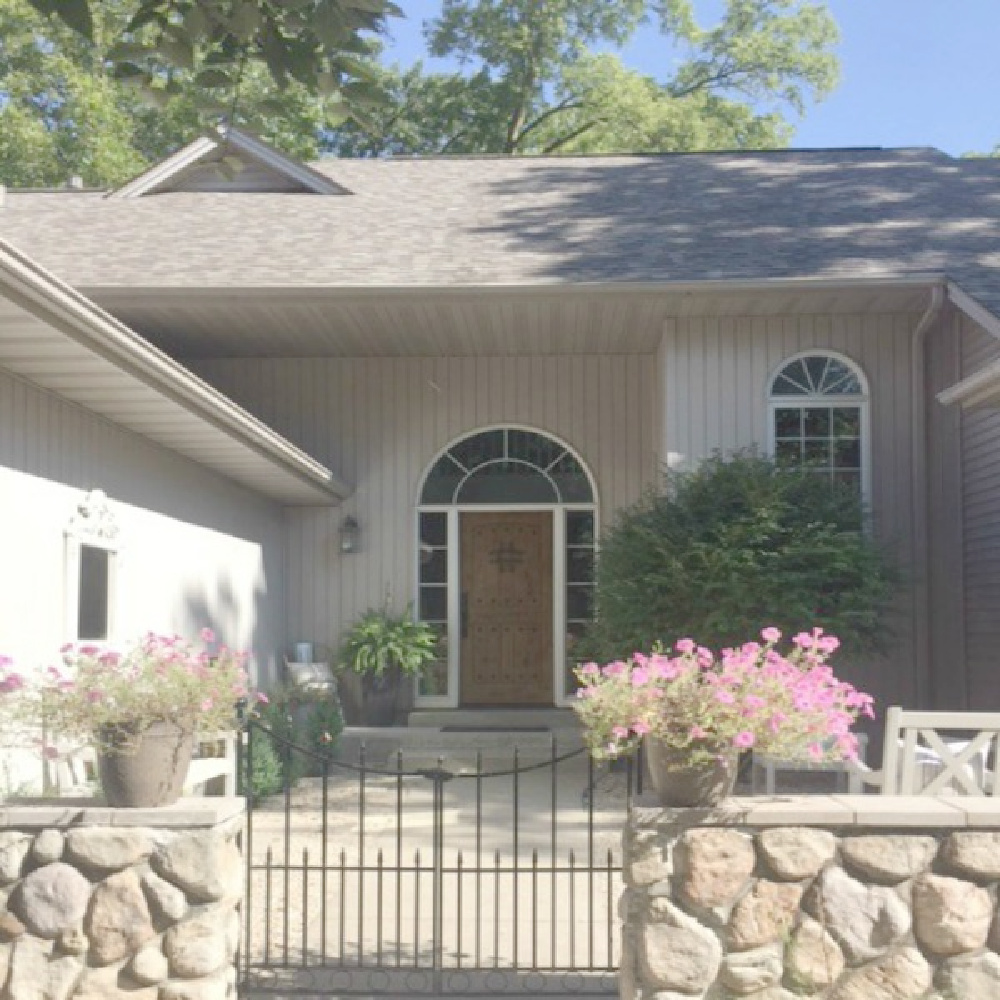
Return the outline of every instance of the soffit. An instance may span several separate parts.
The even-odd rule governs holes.
[[[215,289],[149,290],[89,288],[87,294],[165,351],[177,357],[426,356],[604,354],[645,354],[655,352],[666,322],[697,316],[724,319],[795,315],[827,315],[917,313],[925,308],[931,278],[912,283],[865,283],[819,287],[803,282],[780,288],[607,286],[566,289],[487,288],[475,289],[247,289],[237,293]]]

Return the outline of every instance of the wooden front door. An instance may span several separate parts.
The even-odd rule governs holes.
[[[552,513],[548,512],[516,513],[461,513],[461,578],[462,600],[460,689],[462,705],[552,705],[553,699]]]

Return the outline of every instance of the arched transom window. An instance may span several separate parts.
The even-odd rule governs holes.
[[[459,504],[546,504],[593,503],[594,497],[590,480],[577,458],[564,445],[549,437],[533,431],[513,428],[499,428],[479,432],[456,443],[439,458],[426,477],[420,501],[422,505]]]
[[[769,389],[773,454],[780,464],[806,467],[828,473],[834,480],[852,485],[866,497],[868,490],[868,389],[861,369],[847,358],[830,352],[811,351],[784,361],[773,377]]]

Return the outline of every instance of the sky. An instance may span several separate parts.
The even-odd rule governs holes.
[[[989,151],[1000,143],[1000,61],[995,50],[1000,33],[1000,0],[828,0],[828,7],[840,28],[841,83],[824,102],[808,107],[803,118],[797,121],[793,147],[892,146],[935,146],[953,155]],[[405,65],[424,57],[421,23],[439,10],[439,0],[396,0],[407,18],[395,21],[387,58]],[[646,27],[621,56],[627,65],[654,76],[669,72],[671,53],[656,28]],[[709,14],[720,7],[720,0],[696,0],[696,9]],[[429,67],[441,68],[445,65],[426,61]]]

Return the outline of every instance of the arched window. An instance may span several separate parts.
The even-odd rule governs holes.
[[[576,457],[562,444],[537,432],[513,428],[498,428],[477,433],[456,443],[439,458],[426,477],[420,499],[421,505],[462,504],[541,504],[594,503],[593,490],[589,478]]]
[[[815,350],[785,360],[772,378],[769,388],[772,451],[778,464],[806,467],[827,473],[833,480],[853,485],[865,498],[868,493],[868,414],[869,396],[866,381],[859,367],[848,358],[830,352]]]

